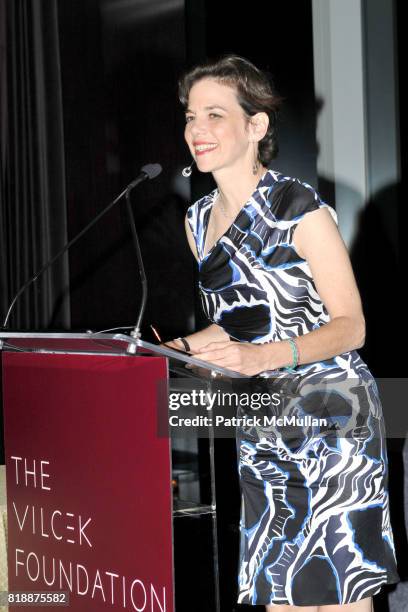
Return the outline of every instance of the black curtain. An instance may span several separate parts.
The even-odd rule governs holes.
[[[6,282],[6,270],[5,255],[3,246],[5,243],[5,230],[3,210],[3,202],[5,202],[5,172],[6,166],[5,162],[6,156],[6,138],[5,138],[7,122],[7,98],[6,75],[6,51],[5,0],[0,0],[0,204],[0,294],[0,313],[5,312],[7,303]]]
[[[65,190],[64,149],[59,54],[57,1],[39,2],[35,0],[0,0],[0,14],[2,26],[0,31],[2,52],[0,68],[1,98],[0,223],[0,263],[1,314],[3,318],[12,297],[26,280],[60,249],[67,240]],[[62,258],[19,299],[10,319],[10,327],[20,329],[68,328],[70,324],[68,258]]]

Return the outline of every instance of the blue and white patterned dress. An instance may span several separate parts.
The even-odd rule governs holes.
[[[347,386],[331,395],[325,410],[340,419],[344,433],[340,436],[323,435],[313,427],[297,429],[294,436],[278,434],[276,428],[237,427],[238,466],[241,491],[240,552],[238,578],[238,603],[253,605],[289,604],[302,606],[351,603],[379,592],[383,584],[399,582],[389,511],[387,459],[383,413],[375,380],[356,350],[326,360],[297,366],[296,371],[277,370],[263,373],[257,380],[280,380],[296,387],[296,401],[287,403],[284,414],[312,414],[322,402],[313,403],[318,383],[326,380]],[[218,194],[218,188],[189,206],[188,217],[199,255],[199,285],[204,309],[209,320],[221,326],[234,340],[258,343],[278,341],[306,334],[329,322],[330,317],[316,289],[308,263],[296,253],[293,243],[294,230],[304,215],[326,206],[337,224],[336,211],[322,200],[310,185],[269,168],[232,224],[204,257],[204,248],[211,208]]]

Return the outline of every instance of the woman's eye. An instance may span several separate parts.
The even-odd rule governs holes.
[[[185,118],[185,122],[187,123],[191,122],[189,121],[195,118],[192,116],[186,116]],[[209,117],[221,118],[221,116],[215,113],[211,113],[210,112]]]

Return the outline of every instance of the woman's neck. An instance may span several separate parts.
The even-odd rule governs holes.
[[[227,173],[224,168],[221,176],[214,173],[214,178],[216,182],[219,193],[218,200],[220,205],[225,213],[229,215],[233,215],[238,212],[247,201],[255,190],[261,178],[269,168],[260,165],[256,175],[246,173],[228,172]]]

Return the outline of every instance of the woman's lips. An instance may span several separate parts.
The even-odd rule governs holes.
[[[216,146],[208,149],[200,150],[195,149],[195,152],[196,156],[202,155],[206,153],[209,153],[215,150],[218,146],[217,144]]]

